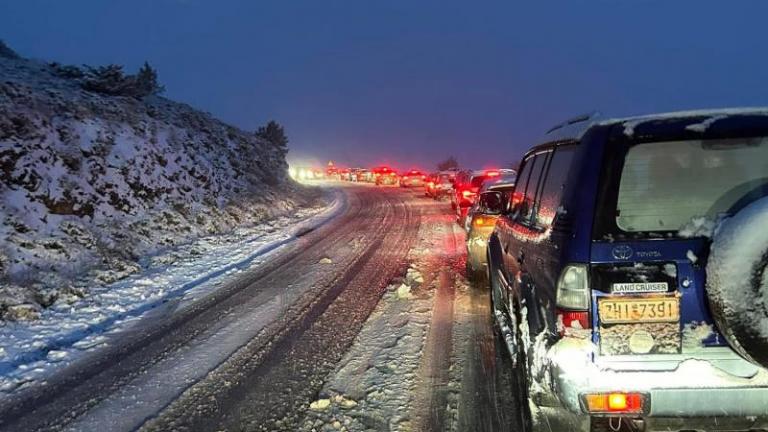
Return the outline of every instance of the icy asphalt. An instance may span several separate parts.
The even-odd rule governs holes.
[[[465,279],[463,234],[453,221],[448,204],[421,197],[419,191],[344,185],[339,203],[322,221],[294,232],[290,241],[283,241],[232,271],[215,275],[225,280],[193,296],[177,295],[113,334],[105,332],[107,340],[38,381],[30,382],[0,397],[0,430],[306,430],[444,430],[467,431],[516,430],[516,402],[511,395],[512,379],[506,359],[491,326],[487,291]]]

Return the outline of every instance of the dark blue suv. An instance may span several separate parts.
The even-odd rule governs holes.
[[[534,430],[569,431],[622,431],[762,430],[768,428],[768,166],[768,110],[740,109],[663,114],[610,120],[580,117],[549,130],[544,142],[528,151],[522,162],[514,192],[488,243],[488,277],[496,322],[513,360],[521,400],[529,400],[522,413],[525,423]]]

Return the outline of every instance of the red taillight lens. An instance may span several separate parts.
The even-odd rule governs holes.
[[[561,321],[564,328],[588,329],[592,328],[588,311],[572,311],[557,309],[556,314],[559,323]]]
[[[523,202],[523,193],[519,192],[515,192],[512,197],[511,200],[511,207],[513,207]]]
[[[617,392],[611,393],[588,394],[583,396],[583,400],[587,410],[591,413],[640,413],[644,412],[644,406],[646,402],[646,398],[644,394],[640,393],[634,393]]]
[[[476,194],[476,193],[470,190],[463,190],[462,193],[462,197],[465,199],[469,200],[473,198]]]

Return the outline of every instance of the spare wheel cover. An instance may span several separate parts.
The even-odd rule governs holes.
[[[746,359],[764,367],[768,366],[768,197],[764,197],[752,203],[721,224],[714,235],[710,254],[707,265],[707,294],[714,319],[719,329],[733,349]]]

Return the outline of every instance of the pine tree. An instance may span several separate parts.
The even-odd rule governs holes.
[[[437,164],[437,170],[442,171],[454,169],[458,169],[460,167],[459,166],[458,162],[454,156],[449,156],[447,159]]]
[[[287,152],[288,139],[282,126],[274,120],[270,120],[265,126],[259,127],[255,135],[271,143],[285,152]]]
[[[158,75],[155,69],[150,66],[148,62],[145,62],[143,66],[139,70],[135,78],[136,96],[141,97],[160,94],[164,91],[164,87],[158,83]]]

